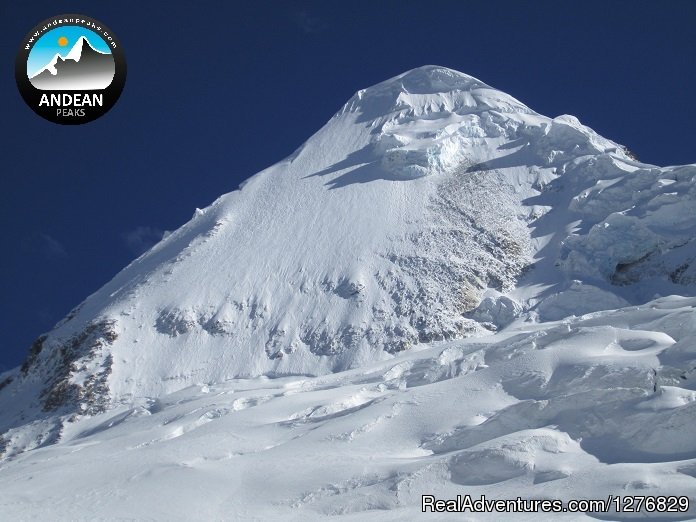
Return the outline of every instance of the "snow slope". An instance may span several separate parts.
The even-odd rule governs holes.
[[[146,399],[67,426],[60,443],[21,454],[0,468],[0,510],[12,520],[316,520],[331,516],[344,520],[413,520],[420,517],[421,494],[447,499],[466,494],[491,498],[607,499],[608,495],[685,496],[696,502],[696,439],[693,435],[696,412],[695,374],[682,381],[680,365],[695,358],[696,298],[669,297],[645,305],[539,325],[520,323],[497,335],[470,341],[453,341],[403,352],[391,360],[327,376],[238,379],[212,384],[200,383],[154,399]],[[611,512],[590,514],[555,514],[553,520],[628,519]],[[508,515],[467,515],[464,520],[538,520],[539,513]],[[695,519],[696,509],[666,519]],[[640,520],[663,520],[643,513]],[[450,519],[451,513],[424,519]]]
[[[606,491],[693,495],[695,483],[694,410],[696,243],[695,166],[659,167],[643,164],[569,115],[550,119],[473,77],[441,67],[426,65],[356,93],[323,128],[287,159],[250,178],[238,191],[224,195],[135,261],[35,342],[23,367],[0,375],[1,508],[43,520],[57,505],[62,519],[119,518],[189,519],[202,513],[213,519],[268,519],[352,513],[356,520],[410,518],[426,492],[447,498],[465,490],[500,497],[606,498]],[[28,476],[43,495],[24,495]],[[109,471],[85,463],[106,458]],[[168,502],[148,498],[163,489]]]

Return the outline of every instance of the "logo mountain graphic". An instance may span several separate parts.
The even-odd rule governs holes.
[[[81,36],[73,46],[68,54],[64,57],[57,53],[38,73],[29,78],[32,85],[38,89],[52,91],[99,90],[107,88],[112,82],[115,71],[115,62],[111,53],[102,53],[94,49],[85,37]]]

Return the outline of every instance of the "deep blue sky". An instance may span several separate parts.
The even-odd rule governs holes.
[[[324,123],[356,91],[422,64],[439,64],[463,71],[507,92],[545,115],[573,114],[601,134],[628,146],[644,161],[659,164],[696,163],[693,126],[696,115],[696,2],[584,1],[364,1],[340,2],[125,1],[113,2],[37,0],[1,3],[0,92],[3,98],[0,210],[4,230],[0,260],[0,369],[20,364],[31,341],[113,276],[165,230],[175,229],[219,195],[234,189],[242,180],[288,155]],[[14,53],[25,33],[45,17],[73,11],[92,16],[110,26],[120,40],[128,61],[128,79],[120,100],[107,116],[84,126],[64,127],[40,119],[23,103],[14,82]]]

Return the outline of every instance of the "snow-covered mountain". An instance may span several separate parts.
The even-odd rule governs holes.
[[[114,487],[153,518],[273,518],[351,513],[360,521],[376,510],[378,519],[413,517],[420,508],[420,494],[457,495],[462,489],[499,497],[603,497],[607,494],[692,495],[696,488],[696,346],[696,241],[696,166],[658,167],[635,160],[622,146],[596,134],[572,116],[546,117],[473,77],[442,67],[424,66],[358,92],[319,131],[287,159],[253,176],[236,191],[221,197],[118,274],[33,344],[24,366],[0,375],[0,485],[7,494],[3,509],[33,509],[39,519],[49,506],[22,497],[21,476],[41,468],[43,489],[65,500],[65,519],[95,514],[60,477],[78,473],[113,517],[130,516],[105,495]],[[145,496],[164,482],[173,500],[159,509]],[[111,469],[105,476],[87,468],[84,461],[108,457]],[[201,481],[208,492],[203,498],[179,492]],[[221,477],[234,484],[234,491],[222,492]],[[247,507],[230,497],[252,499]]]

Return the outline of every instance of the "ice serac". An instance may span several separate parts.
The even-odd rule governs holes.
[[[236,377],[326,374],[381,361],[419,345],[491,333],[516,321],[550,320],[646,302],[659,291],[693,296],[696,279],[696,210],[693,166],[659,168],[633,159],[623,147],[596,134],[572,116],[543,117],[510,96],[470,76],[442,67],[426,65],[356,93],[321,129],[288,158],[248,179],[239,189],[221,197],[136,260],[35,342],[23,367],[3,375],[0,387],[1,452],[8,454],[58,440],[63,422],[179,390],[193,384],[221,382]]]

